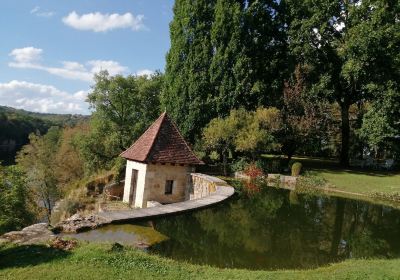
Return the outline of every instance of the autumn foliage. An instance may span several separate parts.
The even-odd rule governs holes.
[[[259,192],[261,188],[260,186],[261,186],[260,182],[263,178],[265,174],[264,174],[263,170],[259,168],[256,164],[252,163],[247,166],[244,171],[245,175],[246,175],[250,178],[244,182],[244,188],[246,192],[250,194]]]

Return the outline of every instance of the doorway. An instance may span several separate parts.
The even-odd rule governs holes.
[[[130,185],[129,200],[129,205],[131,205],[135,202],[134,201],[136,194],[136,190],[138,175],[138,170],[132,169],[131,181]]]

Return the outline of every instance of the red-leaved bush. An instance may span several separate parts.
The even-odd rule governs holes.
[[[260,186],[259,181],[264,175],[263,170],[258,167],[254,164],[250,164],[244,169],[244,174],[248,176],[250,180],[245,181],[244,184],[245,189],[247,193],[255,193],[260,191]]]

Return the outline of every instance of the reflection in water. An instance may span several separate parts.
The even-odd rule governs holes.
[[[138,225],[113,225],[76,235],[80,239],[116,242],[131,245],[142,243],[154,244],[149,251],[175,259],[221,267],[235,267],[257,269],[309,268],[348,258],[371,257],[400,257],[400,211],[395,209],[353,200],[307,195],[271,188],[267,188],[255,195],[237,197],[219,206],[199,211],[161,218]]]
[[[102,242],[117,242],[125,245],[136,246],[156,244],[169,238],[150,227],[135,225],[125,224],[123,225],[109,225],[93,230],[76,234],[63,234],[62,236],[72,237],[80,240]]]
[[[400,211],[390,208],[358,201],[334,198],[295,194],[284,190],[266,189],[259,194],[251,197],[243,197],[220,206],[197,212],[155,220],[154,225],[156,230],[170,237],[167,241],[154,245],[151,250],[155,253],[175,259],[223,267],[238,267],[254,269],[301,268],[313,267],[350,257],[394,257],[400,254]]]

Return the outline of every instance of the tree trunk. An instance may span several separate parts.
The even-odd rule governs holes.
[[[340,161],[340,165],[343,167],[348,167],[349,165],[349,153],[350,133],[350,129],[349,112],[350,104],[346,103],[348,102],[344,102],[340,104],[341,112],[341,144]]]
[[[224,150],[222,154],[223,158],[223,170],[224,176],[227,176],[227,152]]]

